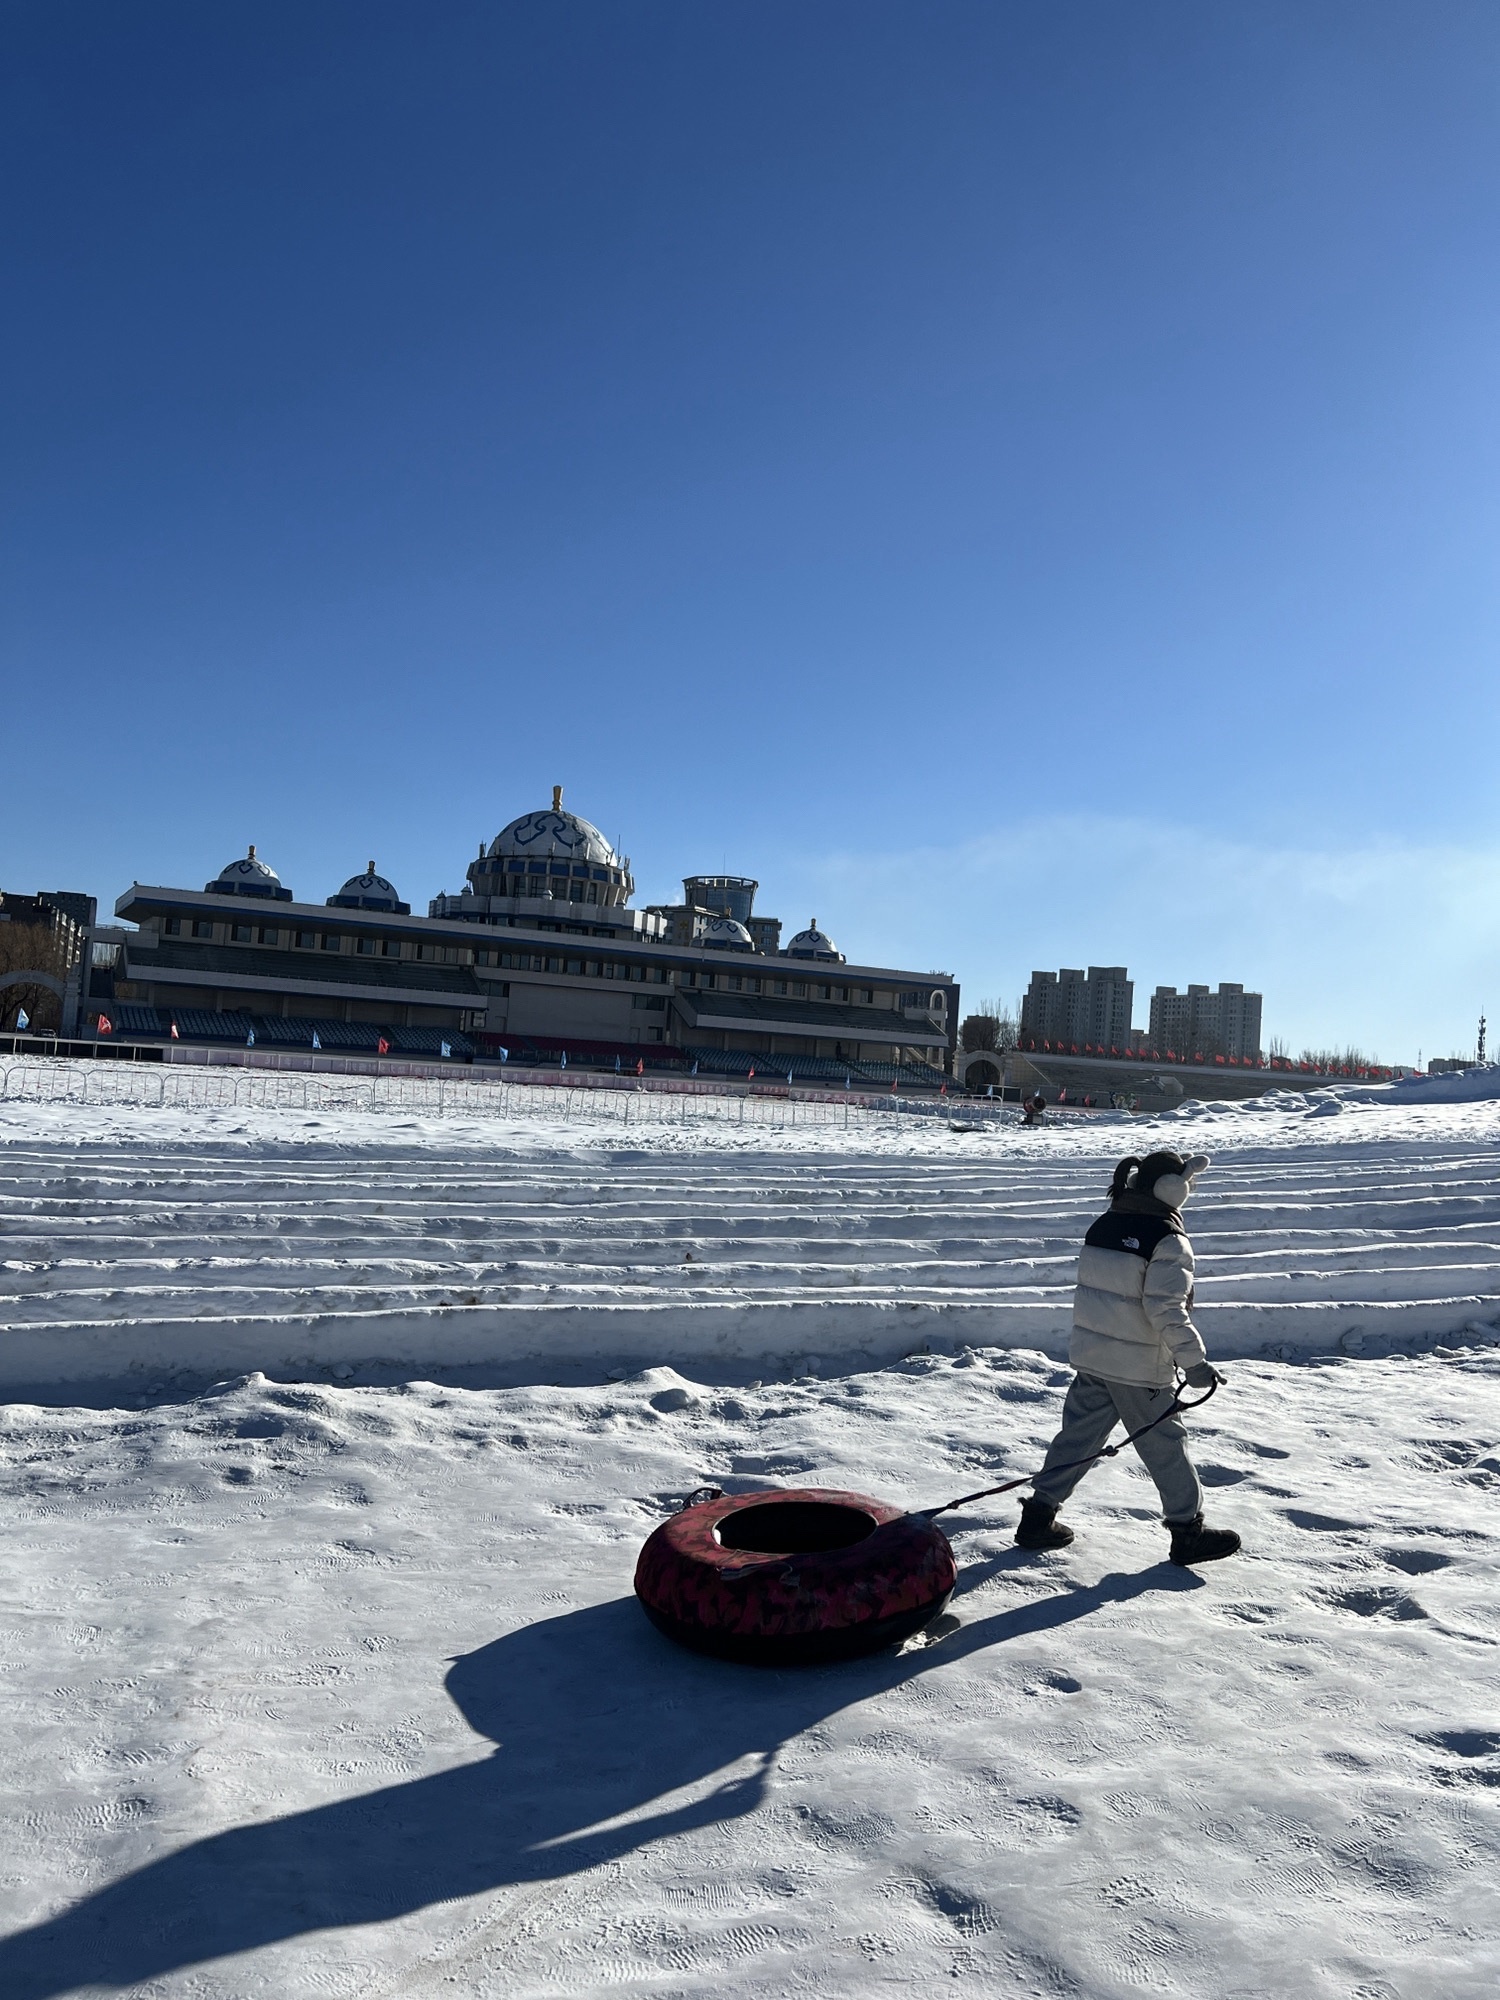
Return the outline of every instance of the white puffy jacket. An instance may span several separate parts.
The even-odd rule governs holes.
[[[1112,1381],[1151,1388],[1171,1385],[1175,1368],[1188,1369],[1206,1358],[1203,1341],[1193,1323],[1194,1259],[1191,1245],[1177,1216],[1137,1213],[1114,1206],[1090,1227],[1080,1259],[1069,1357],[1074,1369]]]

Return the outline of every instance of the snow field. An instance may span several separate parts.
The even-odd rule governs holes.
[[[0,1492],[7,1528],[0,1634],[12,1738],[0,1774],[0,1993],[8,2000],[127,1991],[144,2000],[423,2000],[424,1995],[858,1996],[941,1988],[1010,2000],[1164,1994],[1364,2000],[1469,2000],[1497,1984],[1500,1817],[1496,1488],[1500,1483],[1500,1106],[1328,1100],[1185,1110],[1155,1124],[956,1136],[938,1122],[781,1133],[684,1124],[623,1135],[609,1123],[244,1107],[0,1105],[0,1380],[132,1407],[0,1409]],[[1192,1214],[1204,1332],[1232,1382],[1192,1423],[1213,1513],[1246,1535],[1245,1555],[1195,1575],[1166,1565],[1153,1490],[1131,1454],[1095,1470],[1068,1508],[1080,1540],[1051,1557],[1013,1549],[1014,1499],[952,1520],[962,1577],[952,1619],[897,1654],[803,1673],[764,1674],[682,1655],[649,1629],[628,1592],[640,1540],[694,1484],[854,1486],[920,1507],[1036,1466],[1057,1418],[1072,1263],[1114,1157],[1167,1141],[1215,1155]]]
[[[1500,1356],[1242,1365],[1193,1427],[1214,1516],[1242,1529],[1246,1554],[1196,1575],[1165,1565],[1153,1491],[1131,1454],[1095,1469],[1068,1509],[1080,1539],[1057,1556],[1012,1548],[1013,1500],[949,1518],[963,1568],[954,1624],[892,1656],[792,1674],[731,1667],[678,1652],[651,1630],[627,1593],[639,1541],[696,1482],[846,1485],[924,1505],[1035,1465],[1055,1422],[1066,1374],[1034,1352],[922,1357],[843,1379],[712,1390],[663,1370],[600,1387],[354,1388],[246,1380],[140,1412],[9,1406],[0,1429],[7,1703],[0,1990],[11,2000],[122,1990],[159,2000],[421,2000],[427,1995],[865,1996],[938,1990],[999,1996],[1478,2000],[1500,1979],[1500,1720],[1496,1705]]]
[[[883,1364],[921,1346],[1015,1346],[1064,1354],[1077,1249],[1118,1152],[1173,1140],[1217,1155],[1191,1213],[1202,1309],[1213,1352],[1225,1357],[1406,1350],[1456,1336],[1491,1339],[1500,1309],[1500,1105],[1311,1118],[1261,1107],[1138,1126],[960,1135],[928,1122],[865,1133],[662,1129],[630,1148],[604,1126],[401,1119],[387,1116],[0,1106],[0,1386],[133,1378],[142,1386],[258,1368],[279,1375],[469,1370],[474,1380],[581,1379],[605,1370],[667,1363],[717,1378]]]

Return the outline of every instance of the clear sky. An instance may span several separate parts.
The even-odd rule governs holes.
[[[553,784],[631,853],[643,900],[669,897],[683,871],[724,866],[760,877],[760,907],[798,924],[814,913],[852,958],[955,971],[969,995],[1014,996],[1035,966],[1127,962],[1139,988],[1234,978],[1265,991],[1267,1033],[1410,1058],[1470,1046],[1480,1005],[1500,1006],[1500,827],[1495,780],[1500,622],[1500,8],[1458,0],[919,4],[864,0],[380,4],[380,0],[12,0],[0,17],[0,463],[0,886],[87,888],[108,905],[132,879],[198,886],[252,839],[300,897],[321,900],[372,855],[417,908]]]

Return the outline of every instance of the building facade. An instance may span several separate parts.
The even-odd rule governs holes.
[[[1087,970],[1065,968],[1057,973],[1034,971],[1022,1005],[1021,1036],[1022,1042],[1126,1050],[1132,1036],[1133,986],[1125,967],[1090,966]]]
[[[1199,1052],[1211,1056],[1220,1054],[1239,1058],[1259,1056],[1261,1045],[1262,995],[1246,992],[1242,984],[1222,983],[1214,993],[1205,985],[1190,985],[1181,994],[1172,986],[1158,986],[1151,997],[1149,1036],[1153,1047],[1189,1056]]]
[[[111,932],[116,959],[106,990],[97,986],[93,1002],[111,1034],[351,1050],[517,1060],[634,1061],[726,1074],[775,1073],[840,1082],[935,1081],[950,1073],[960,998],[950,975],[850,964],[815,923],[771,951],[755,929],[749,878],[691,877],[682,908],[632,909],[632,870],[594,825],[562,809],[560,788],[550,809],[515,819],[468,864],[466,890],[433,898],[426,916],[415,915],[373,863],[321,903],[299,901],[254,851],[228,864],[201,892],[136,884],[115,904],[117,917],[136,928]],[[745,919],[697,904],[694,892],[733,882],[750,892]]]

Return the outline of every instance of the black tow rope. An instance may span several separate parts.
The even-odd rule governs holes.
[[[1115,1444],[1107,1445],[1092,1455],[1051,1468],[1057,1472],[1073,1470],[1112,1457],[1179,1411],[1199,1408],[1212,1397],[1220,1383],[1215,1381],[1202,1396],[1189,1401],[1183,1399],[1180,1386],[1171,1403],[1159,1416]],[[942,1513],[1031,1484],[1038,1475],[1025,1475],[1001,1484],[966,1495],[930,1509],[913,1511],[921,1518],[932,1520]]]

